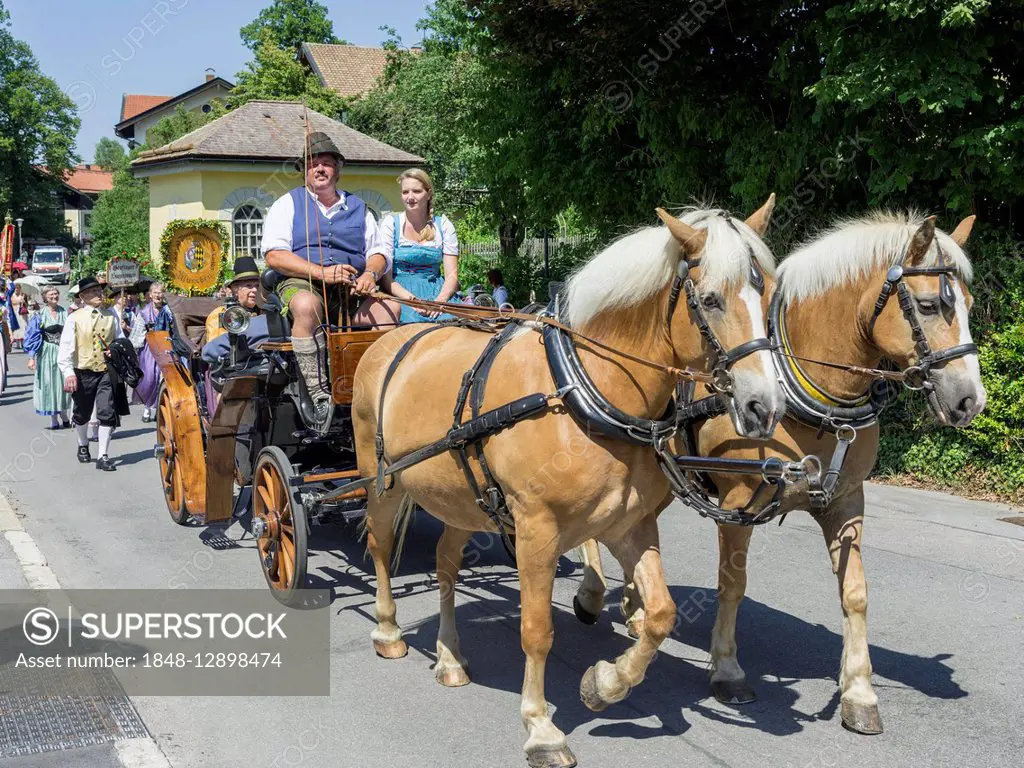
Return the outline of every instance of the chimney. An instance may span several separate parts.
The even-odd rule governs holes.
[[[216,78],[216,71],[212,68],[206,68],[205,73],[205,82],[210,82]]]

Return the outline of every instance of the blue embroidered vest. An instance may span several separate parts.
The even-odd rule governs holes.
[[[292,233],[292,252],[312,263],[324,265],[349,264],[361,271],[365,270],[365,202],[348,192],[342,192],[345,198],[347,209],[341,209],[331,218],[327,218],[321,211],[314,197],[302,186],[290,191],[294,206]]]

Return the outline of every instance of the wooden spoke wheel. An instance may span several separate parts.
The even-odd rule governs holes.
[[[169,391],[161,385],[158,400],[156,423],[156,452],[165,500],[171,519],[179,525],[186,525],[190,516],[187,509],[184,477],[178,459],[178,448],[175,425],[175,414]]]
[[[302,592],[307,585],[308,526],[305,512],[297,490],[290,482],[294,475],[291,465],[283,451],[275,446],[267,446],[259,453],[253,475],[253,527],[262,569],[267,582],[274,596],[285,605],[297,607],[305,604],[307,598]]]

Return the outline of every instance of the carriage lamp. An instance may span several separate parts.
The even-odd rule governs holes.
[[[223,313],[221,317],[221,326],[231,334],[235,335],[242,334],[246,331],[250,323],[250,313],[242,306],[237,305],[228,307]]]

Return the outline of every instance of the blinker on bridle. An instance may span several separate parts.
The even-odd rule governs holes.
[[[950,281],[958,273],[955,265],[947,263],[942,247],[937,243],[939,265],[931,267],[905,267],[900,264],[890,267],[876,303],[868,328],[868,337],[873,337],[875,323],[895,291],[899,307],[910,328],[918,359],[917,364],[906,369],[904,383],[909,389],[930,391],[935,388],[930,376],[932,368],[940,368],[950,361],[980,352],[974,343],[961,344],[942,350],[932,351],[922,328],[908,288],[904,281],[904,277],[924,275],[938,275],[940,284],[939,299],[946,313],[955,313],[956,298]]]

